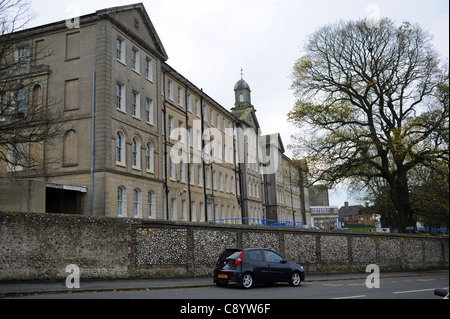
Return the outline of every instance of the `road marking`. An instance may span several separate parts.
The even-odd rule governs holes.
[[[340,286],[344,286],[344,284],[323,284],[321,285],[328,286],[336,287]]]
[[[364,286],[367,284],[363,283],[359,284],[360,283],[356,283],[352,284],[347,284],[350,286]]]
[[[333,299],[337,300],[340,299],[353,299],[360,298],[364,298],[367,296],[365,295],[361,295],[357,296],[350,296],[344,297],[330,298]]]
[[[433,289],[429,289],[415,290],[407,291],[393,292],[393,294],[401,294],[414,293],[421,292],[434,291],[435,289],[434,287]],[[449,289],[447,288],[442,288],[445,289]]]
[[[427,282],[437,280],[433,278],[434,279],[419,279],[416,281],[421,282]]]

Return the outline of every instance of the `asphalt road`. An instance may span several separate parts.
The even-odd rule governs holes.
[[[222,288],[213,286],[198,288],[166,289],[125,291],[52,294],[35,295],[22,297],[30,299],[148,299],[152,300],[163,299],[185,299],[189,300],[202,299],[213,299],[220,300],[224,299],[241,300],[264,300],[311,299],[440,299],[434,295],[434,288],[449,288],[449,272],[439,272],[423,276],[416,275],[380,278],[380,288],[367,288],[365,279],[345,279],[318,281],[306,281],[299,287],[291,287],[286,284],[276,284],[271,286],[261,285],[248,290],[243,290],[233,286]]]

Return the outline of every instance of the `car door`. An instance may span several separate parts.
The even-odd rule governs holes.
[[[246,252],[246,260],[248,263],[253,268],[253,272],[256,281],[261,282],[266,281],[266,275],[264,271],[266,267],[266,263],[264,259],[262,250],[260,249],[251,249]]]
[[[269,281],[285,281],[289,278],[291,269],[290,270],[290,266],[283,257],[273,251],[269,250],[263,250],[266,261],[266,266],[265,270],[264,270]]]

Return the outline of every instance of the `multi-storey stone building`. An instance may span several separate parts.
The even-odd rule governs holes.
[[[304,221],[309,208],[307,189],[286,181],[268,182],[278,173],[262,174],[261,153],[267,150],[266,137],[260,138],[258,121],[252,104],[250,86],[241,78],[234,87],[236,101],[235,106],[229,111],[167,64],[168,56],[143,5],[138,4],[101,10],[81,17],[77,23],[62,21],[17,32],[11,35],[17,39],[16,50],[29,53],[27,68],[21,70],[23,76],[33,76],[27,91],[28,100],[38,100],[45,104],[51,96],[56,102],[53,106],[63,111],[61,135],[53,140],[40,144],[36,153],[42,165],[29,169],[0,162],[1,177],[4,186],[11,183],[11,179],[37,181],[45,188],[46,200],[37,211],[191,221],[240,218],[265,218]],[[270,197],[281,189],[284,193],[274,202]],[[290,163],[289,158],[280,154],[283,163]],[[5,111],[1,124],[9,120]],[[0,209],[11,209],[11,205],[5,208],[0,201]],[[9,187],[3,186],[5,196]],[[6,96],[11,92],[0,92]]]

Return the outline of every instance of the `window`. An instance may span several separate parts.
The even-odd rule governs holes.
[[[207,167],[205,170],[206,187],[207,188],[211,188],[211,178],[210,169]]]
[[[183,107],[184,107],[183,98],[183,89],[179,87],[178,90],[177,98],[178,102],[178,106]]]
[[[133,91],[132,94],[132,116],[139,119],[140,117],[140,93]]]
[[[116,56],[117,60],[125,64],[125,41],[119,38],[117,38],[116,47]]]
[[[125,96],[125,85],[123,85],[119,83],[117,83],[116,88],[116,108],[121,111],[124,112],[126,112]]]
[[[174,126],[174,118],[171,116],[169,116],[168,121],[169,126],[168,124],[169,135],[171,139],[175,139],[174,132],[175,127]]]
[[[139,139],[136,137],[134,137],[132,141],[132,168],[136,169],[140,169],[141,165],[141,158],[140,153],[141,145]]]
[[[226,193],[230,193],[229,183],[229,179],[228,175],[225,175],[225,189]]]
[[[151,218],[155,217],[156,209],[156,197],[154,192],[150,191],[149,193],[148,191],[148,210],[149,212],[148,217]]]
[[[195,185],[195,165],[192,163],[190,163],[189,166],[189,175],[190,183],[191,185]]]
[[[177,200],[175,199],[171,199],[171,220],[176,220],[177,218]]]
[[[78,98],[79,100],[79,80],[77,79],[72,79],[74,80],[69,80],[65,82],[65,102],[64,109],[67,110],[71,110],[78,109],[79,107]]]
[[[28,46],[24,46],[22,47],[18,47],[14,52],[14,62],[15,60],[17,66],[20,67],[26,67],[30,65],[30,57],[31,59],[30,53],[30,49]]]
[[[186,105],[187,107],[187,111],[191,112],[192,114],[193,109],[192,111],[191,95],[189,92],[187,95]]]
[[[264,254],[267,262],[280,263],[283,259],[282,257],[274,252],[266,250],[264,250]]]
[[[18,143],[16,144],[8,144],[7,147],[7,152],[6,156],[9,163],[7,163],[7,171],[10,172],[14,172],[23,171],[23,167],[25,158],[25,148],[23,143]]]
[[[214,169],[212,174],[213,180],[213,189],[216,190],[217,190],[217,174],[215,170]]]
[[[147,172],[155,173],[154,172],[154,147],[152,142],[148,142],[146,146],[146,168]]]
[[[204,122],[206,122],[207,124],[208,120],[208,112],[207,107],[205,104],[202,109]]]
[[[153,100],[149,99],[146,99],[146,122],[151,125],[154,125],[154,107]]]
[[[27,88],[22,88],[17,91],[14,103],[14,112],[19,116],[24,116],[27,110],[28,96],[28,92]]]
[[[116,137],[116,164],[123,166],[125,165],[125,140],[124,136],[122,132],[117,132]]]
[[[153,60],[149,58],[147,58],[145,62],[145,73],[146,79],[147,79],[153,82],[154,80],[154,75],[153,77],[154,72],[153,67]]]
[[[189,137],[188,142],[188,146],[193,147],[194,138],[193,135],[193,128],[190,126],[188,126],[188,136],[189,134],[188,139]]]
[[[76,59],[80,57],[80,40],[79,36],[80,34],[78,31],[77,33],[73,33],[69,34],[66,35],[66,60]]]
[[[212,126],[215,126],[215,119],[214,110],[211,110],[210,113],[210,122]]]
[[[197,221],[197,211],[196,204],[195,202],[191,202],[191,221]]]
[[[219,175],[219,189],[222,193],[224,190],[224,186],[223,175],[221,172]]]
[[[248,257],[250,260],[259,261],[263,262],[264,261],[263,256],[261,250],[251,250],[249,251],[248,252]]]
[[[182,183],[185,183],[186,181],[186,166],[184,162],[182,161],[181,160],[179,165],[180,167],[180,179]]]
[[[174,95],[173,88],[173,81],[169,80],[168,81],[168,89],[167,87],[168,93],[168,98],[171,100],[175,99],[174,98],[173,93]]]
[[[133,48],[132,51],[132,70],[138,73],[140,73],[140,52],[136,49]]]
[[[135,189],[134,192],[134,216],[136,217],[140,217],[141,215],[141,192],[139,189]]]
[[[235,194],[235,187],[234,178],[235,177],[231,176],[231,182],[230,180],[231,189],[231,193],[234,194]]]
[[[195,101],[195,112],[196,116],[200,118],[201,116],[200,106],[200,102],[197,98]]]
[[[78,137],[76,131],[72,130],[70,130],[65,133],[64,137],[63,160],[63,165],[67,166],[72,165],[77,165],[78,163]]]
[[[181,205],[181,219],[182,221],[186,221],[187,219],[187,202],[186,200],[182,200]]]
[[[117,200],[118,216],[124,216],[125,211],[126,213],[125,198],[126,198],[125,193],[125,189],[123,186],[119,186],[117,192]]]
[[[176,181],[176,177],[175,164],[173,161],[171,156],[169,156],[169,176],[171,180]]]
[[[179,121],[178,124],[179,131],[178,140],[183,143],[186,143],[185,134],[184,123],[183,121]]]
[[[198,185],[199,187],[203,187],[203,173],[202,166],[200,165],[198,165],[197,168]]]

